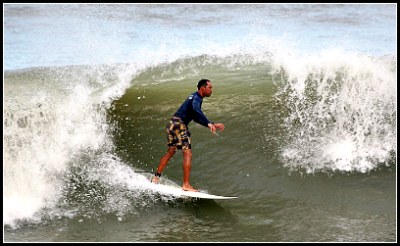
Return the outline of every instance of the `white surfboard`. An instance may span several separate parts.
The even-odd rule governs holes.
[[[207,199],[234,199],[238,197],[230,196],[222,196],[209,194],[201,191],[197,192],[187,191],[182,190],[182,189],[183,188],[174,186],[162,184],[151,184],[151,189],[161,194],[171,195],[172,196],[180,198],[189,197]]]

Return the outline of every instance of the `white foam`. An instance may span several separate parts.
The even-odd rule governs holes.
[[[16,221],[25,218],[31,218],[43,208],[50,208],[55,206],[60,196],[60,189],[63,185],[63,177],[73,162],[79,161],[79,155],[82,151],[112,148],[112,144],[107,135],[106,109],[115,98],[123,93],[125,88],[130,85],[130,80],[135,71],[132,67],[121,66],[119,70],[115,70],[111,67],[93,67],[70,69],[45,69],[43,74],[34,71],[27,73],[29,81],[6,82],[7,95],[4,108],[5,121],[4,128],[4,153],[3,180],[5,208],[4,215],[6,224],[12,224]],[[38,79],[40,86],[34,84]],[[21,83],[25,85],[19,87]]]
[[[286,95],[285,101],[290,112],[286,120],[286,125],[293,138],[283,156],[287,165],[292,167],[303,166],[311,172],[320,169],[366,172],[376,167],[390,157],[390,153],[396,149],[396,138],[393,112],[396,112],[396,75],[391,62],[334,48],[317,53],[299,56],[298,54],[281,52],[274,55],[273,70],[277,74],[282,68],[285,72],[286,79],[282,80],[277,75],[274,80],[280,87],[280,95]]]

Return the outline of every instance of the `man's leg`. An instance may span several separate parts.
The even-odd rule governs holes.
[[[157,172],[161,174],[165,168],[168,163],[168,162],[173,156],[176,153],[177,149],[175,146],[170,146],[168,149],[167,153],[161,158],[157,171]],[[159,183],[159,177],[155,176],[153,176],[152,181],[154,183]]]
[[[182,149],[183,157],[183,182],[182,189],[188,191],[198,191],[198,190],[192,187],[189,182],[191,166],[192,154],[192,150],[190,149],[184,149],[183,151]]]

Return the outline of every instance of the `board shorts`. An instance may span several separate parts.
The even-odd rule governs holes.
[[[166,125],[167,139],[167,143],[169,147],[174,146],[178,149],[184,150],[187,149],[191,149],[191,144],[190,135],[191,135],[186,125],[180,118],[176,117],[172,117],[168,124]]]

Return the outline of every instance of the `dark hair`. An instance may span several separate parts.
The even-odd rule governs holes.
[[[210,80],[206,79],[202,79],[198,82],[197,86],[198,90],[203,86],[207,86],[207,82],[210,82]]]

